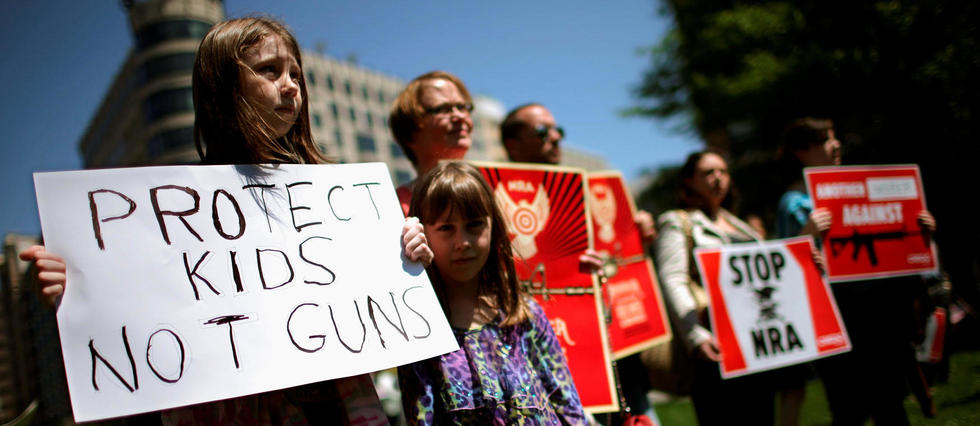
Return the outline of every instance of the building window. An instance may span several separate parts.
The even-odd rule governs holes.
[[[158,157],[163,154],[177,149],[193,147],[193,127],[183,127],[169,130],[159,133],[151,137],[148,143],[148,153],[151,159]]]
[[[345,91],[348,96],[352,95],[352,90],[351,85],[349,81],[344,81]]]
[[[311,71],[307,73],[307,79],[309,86],[314,86],[316,85],[316,81],[315,74]]]
[[[385,96],[383,91],[381,90],[379,90],[377,94],[377,96],[379,103],[384,104],[385,104]]]
[[[404,157],[404,153],[400,146],[396,143],[390,143],[389,145],[390,149],[390,153],[392,158],[400,158]]]
[[[414,178],[414,174],[406,170],[396,169],[395,172],[395,186],[399,186],[409,182]]]
[[[157,92],[149,96],[143,103],[143,112],[146,123],[150,123],[159,118],[172,114],[180,112],[193,112],[193,105],[192,92],[190,87],[179,87],[181,88],[170,89]]]
[[[344,143],[341,130],[339,129],[335,129],[334,133],[335,141],[338,147],[338,151],[342,151],[342,147],[344,146]]]
[[[335,89],[334,83],[332,77],[329,75],[327,75],[326,78],[326,82],[329,90],[332,91]]]
[[[162,42],[181,39],[191,39],[198,40],[202,39],[207,32],[212,27],[212,23],[195,20],[185,19],[179,20],[170,20],[158,22],[147,25],[141,29],[135,34],[136,43],[137,49],[144,49]]]
[[[152,58],[148,60],[140,66],[138,73],[140,83],[143,84],[161,77],[173,74],[182,73],[188,74],[192,73],[195,56],[195,52],[180,52],[180,53],[158,56]]]
[[[365,120],[368,128],[371,128],[373,125],[373,117],[370,111],[366,111],[365,114]]]
[[[331,103],[331,112],[335,122],[339,120],[339,109],[337,105],[333,103]]]
[[[316,128],[321,128],[322,126],[322,118],[319,113],[314,113],[312,114],[313,122]]]
[[[368,100],[369,100],[369,94],[368,89],[366,85],[365,85],[361,87],[362,95],[365,101]]]
[[[359,133],[357,136],[357,147],[360,152],[376,152],[376,148],[375,141],[371,136]]]
[[[353,107],[349,107],[349,114],[351,122],[356,124],[357,122],[357,116],[356,111]]]

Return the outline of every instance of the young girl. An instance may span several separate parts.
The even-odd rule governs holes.
[[[326,162],[314,145],[309,123],[307,89],[303,78],[301,54],[296,40],[283,24],[270,19],[251,17],[219,22],[206,34],[199,47],[193,71],[193,93],[195,109],[194,139],[204,164],[285,163],[317,164]],[[164,411],[162,417],[163,424],[281,424],[334,423],[371,425],[388,423],[367,374],[353,377]],[[52,305],[65,289],[65,267],[63,259],[36,246],[21,253],[21,259],[36,262],[42,297]],[[428,264],[432,256],[417,220],[407,220],[403,233],[406,256]]]
[[[525,294],[516,277],[513,255],[503,217],[495,203],[491,190],[479,172],[472,166],[459,162],[442,162],[425,174],[414,189],[410,211],[422,221],[434,258],[428,272],[461,348],[457,351],[400,368],[399,374],[405,413],[410,424],[586,424],[586,418],[559,343],[541,307]]]

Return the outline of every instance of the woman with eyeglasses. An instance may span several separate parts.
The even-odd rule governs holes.
[[[458,160],[463,158],[470,146],[473,123],[471,116],[473,105],[471,95],[461,80],[454,75],[443,71],[432,71],[419,76],[412,80],[398,96],[394,102],[389,118],[389,124],[395,139],[413,165],[418,176],[422,176],[442,160]],[[407,215],[415,180],[399,187],[396,191],[403,209]]]

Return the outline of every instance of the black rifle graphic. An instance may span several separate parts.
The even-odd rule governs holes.
[[[897,231],[870,233],[862,233],[855,228],[852,235],[848,237],[830,237],[830,242],[831,254],[836,258],[840,253],[849,244],[854,244],[854,250],[852,256],[852,260],[857,260],[862,250],[867,251],[871,266],[876,266],[878,262],[874,245],[874,242],[878,240],[886,240],[903,239],[907,236],[918,235],[919,233],[911,233],[903,231]]]

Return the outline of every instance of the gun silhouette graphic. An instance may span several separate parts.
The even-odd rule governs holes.
[[[874,241],[883,240],[903,239],[907,236],[916,235],[920,233],[911,233],[903,231],[898,231],[871,233],[862,233],[855,228],[852,235],[848,237],[830,237],[830,242],[831,254],[836,258],[840,253],[849,244],[853,244],[854,248],[852,259],[856,261],[862,251],[867,251],[871,266],[876,266],[878,262],[874,245]]]

